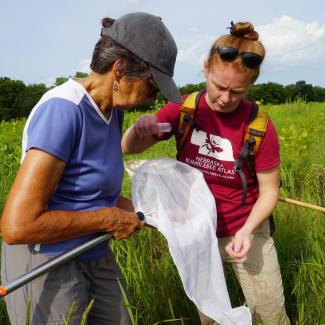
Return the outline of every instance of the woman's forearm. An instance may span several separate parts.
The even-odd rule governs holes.
[[[128,224],[137,223],[136,217],[134,213],[125,211],[115,207],[110,208],[106,208],[94,211],[47,211],[36,218],[29,218],[29,222],[25,223],[17,221],[25,218],[14,218],[4,215],[6,222],[2,223],[2,234],[5,241],[9,244],[21,244],[44,243],[56,242],[65,240],[96,232],[106,232],[114,234],[118,227],[123,226],[127,228]],[[14,211],[18,216],[23,214],[23,211]],[[125,229],[126,233],[129,230]],[[9,221],[16,220],[13,222]]]
[[[131,126],[125,133],[122,138],[122,150],[123,154],[140,153],[144,151],[151,146],[157,142],[157,141],[154,137],[150,135],[141,137],[136,133],[135,128],[134,126]]]
[[[246,227],[252,232],[254,232],[263,222],[265,220],[270,217],[273,211],[276,206],[278,199],[278,192],[277,190],[275,191],[269,191],[266,193],[260,194],[260,195],[253,208],[245,224],[245,228]]]
[[[257,177],[259,189],[259,196],[244,226],[252,232],[258,228],[264,220],[266,220],[272,213],[275,208],[278,201],[279,189],[279,167],[274,168],[274,169],[260,173],[257,173]]]

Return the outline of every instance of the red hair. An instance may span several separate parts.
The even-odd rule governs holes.
[[[249,22],[238,22],[231,25],[230,30],[230,34],[224,35],[218,38],[213,44],[210,51],[207,62],[209,72],[216,65],[229,65],[233,67],[238,72],[247,74],[251,79],[253,84],[258,77],[260,73],[260,65],[253,69],[246,67],[239,55],[235,60],[231,61],[226,61],[222,60],[218,54],[217,54],[212,50],[220,46],[227,46],[232,47],[236,49],[240,52],[252,52],[258,54],[264,58],[265,54],[265,49],[263,45],[259,40],[259,34],[254,30],[254,26]]]

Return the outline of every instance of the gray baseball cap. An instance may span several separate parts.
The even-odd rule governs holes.
[[[141,12],[137,12],[124,15],[114,21],[110,27],[103,27],[101,35],[105,35],[110,37],[119,44],[137,56],[149,65],[154,79],[161,92],[171,101],[181,103],[182,99],[180,92],[173,79],[174,69],[177,53],[177,46],[172,36],[162,21],[160,17]]]

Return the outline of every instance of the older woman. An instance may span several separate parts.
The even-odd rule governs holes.
[[[242,170],[246,176],[248,186],[245,204],[243,202],[242,180],[236,171],[236,161],[240,154],[245,134],[254,105],[245,99],[246,92],[259,76],[261,64],[266,53],[262,43],[258,41],[258,34],[251,23],[236,23],[231,26],[229,35],[224,35],[215,41],[204,64],[204,73],[206,80],[206,90],[202,94],[198,103],[194,122],[198,127],[192,129],[179,154],[179,160],[201,170],[209,187],[215,198],[218,213],[217,224],[217,234],[222,261],[231,263],[244,293],[248,305],[255,319],[265,324],[290,324],[285,311],[282,281],[275,247],[270,231],[269,218],[277,203],[279,183],[279,167],[280,163],[278,142],[276,132],[270,121],[255,159],[255,177],[245,165]],[[122,140],[122,148],[125,153],[140,152],[157,142],[178,134],[180,114],[180,104],[169,103],[156,114],[142,116],[126,133]],[[173,131],[163,134],[159,133],[158,122],[170,122]],[[201,314],[202,324],[213,324],[212,320]]]
[[[8,197],[1,220],[1,227],[4,240],[2,251],[2,281],[7,282],[55,256],[81,244],[100,233],[108,232],[116,239],[126,238],[143,226],[133,209],[130,201],[120,195],[123,173],[123,166],[121,146],[121,133],[124,110],[154,98],[159,89],[170,101],[181,102],[181,97],[172,78],[177,51],[175,42],[160,18],[146,13],[130,13],[115,20],[103,18],[101,36],[94,49],[91,65],[92,73],[82,80],[72,79],[46,93],[32,111],[24,129],[21,165]],[[119,287],[119,281],[124,285],[119,268],[105,242],[77,259],[16,291],[6,298],[8,312],[12,325],[25,324],[27,303],[31,301],[31,324],[65,324],[65,318],[75,299],[77,308],[72,318],[72,324],[79,324],[82,314],[91,298],[95,299],[87,324],[130,324]]]

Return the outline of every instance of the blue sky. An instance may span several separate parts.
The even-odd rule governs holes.
[[[227,33],[226,27],[230,25],[230,21],[251,21],[255,26],[267,50],[267,54],[260,77],[257,82],[277,82],[284,85],[303,80],[314,85],[325,87],[325,0],[274,0],[270,1],[256,0],[186,0],[60,0],[0,0],[0,75],[24,81],[26,84],[43,82],[49,85],[53,83],[56,77],[73,75],[77,71],[88,71],[90,59],[94,45],[99,38],[101,17],[116,18],[123,14],[134,11],[144,11],[161,16],[174,37],[179,49],[175,70],[175,82],[182,87],[187,83],[203,82],[202,63],[213,41],[221,35]]]

